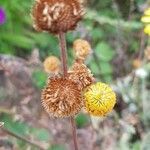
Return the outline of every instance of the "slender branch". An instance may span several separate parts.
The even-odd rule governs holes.
[[[61,58],[62,66],[63,76],[65,77],[67,74],[67,56],[66,43],[65,34],[61,32],[59,34],[60,51],[61,53]],[[74,149],[77,150],[78,150],[77,135],[76,130],[76,126],[74,116],[72,116],[71,118],[70,116],[70,121],[72,129],[72,132],[74,144]]]
[[[1,126],[2,131],[9,135],[14,137],[27,143],[41,150],[47,150],[45,148],[36,143],[21,136],[16,134],[9,130]]]
[[[142,30],[141,35],[140,47],[139,52],[138,59],[142,59],[144,51],[145,43],[146,37],[143,31]]]
[[[72,128],[72,132],[74,140],[74,149],[77,150],[78,150],[78,144],[77,140],[76,127],[75,121],[74,117],[70,117],[70,120]]]

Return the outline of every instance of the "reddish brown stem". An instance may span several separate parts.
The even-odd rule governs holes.
[[[61,53],[62,70],[64,78],[67,74],[67,56],[66,43],[65,34],[61,32],[59,34],[60,51]],[[72,117],[74,116],[70,117],[71,126],[72,128],[72,132],[74,144],[74,150],[78,150],[77,136],[76,131],[76,126],[74,117]]]
[[[67,56],[66,45],[65,34],[61,32],[60,31],[59,36],[60,49],[61,55],[62,69],[63,74],[64,78],[67,74]]]
[[[76,125],[74,117],[70,117],[71,127],[72,125],[72,131],[74,143],[74,149],[77,150],[78,150],[78,146],[77,137],[76,129]]]

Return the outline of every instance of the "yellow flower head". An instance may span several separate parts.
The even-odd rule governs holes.
[[[147,15],[149,15],[150,17],[150,8],[147,8],[149,9],[145,10],[144,14]]]
[[[143,16],[141,19],[142,22],[145,23],[150,23],[150,16]]]
[[[150,24],[149,24],[145,26],[144,31],[144,32],[150,36]]]
[[[114,92],[112,90],[108,85],[104,83],[99,82],[94,84],[93,84],[86,89],[84,93],[85,105],[86,109],[89,113],[90,114],[94,116],[104,116],[112,110],[116,102],[116,96]]]
[[[46,58],[43,63],[44,67],[44,70],[48,73],[58,73],[60,70],[60,61],[57,57],[53,56],[50,56]]]
[[[144,11],[144,15],[142,16],[141,21],[144,23],[150,23],[150,8],[149,8]]]
[[[145,23],[144,33],[149,35],[150,37],[150,9],[149,7],[146,11],[145,9],[144,16],[142,16],[141,20],[144,24]]]

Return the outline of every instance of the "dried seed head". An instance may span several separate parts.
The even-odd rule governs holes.
[[[60,32],[66,32],[69,30],[74,30],[78,22],[79,21],[83,18],[82,17],[84,14],[83,2],[80,0],[40,0],[36,0],[32,10],[32,17],[34,22],[34,26],[36,30],[41,31],[45,31],[56,34]]]
[[[57,57],[53,56],[50,56],[46,58],[43,63],[45,71],[48,73],[58,73],[60,70],[60,61]]]
[[[70,80],[66,78],[58,77],[54,77],[56,78],[49,78],[48,84],[46,88],[43,90],[42,95],[42,104],[45,109],[51,116],[58,117],[66,117],[74,115],[78,113],[81,109],[83,105],[82,96],[81,97],[81,92],[78,87],[77,84]]]
[[[137,58],[133,60],[132,64],[135,69],[140,68],[142,66],[142,62],[141,59]]]
[[[94,82],[94,78],[92,73],[91,73],[90,69],[88,69],[86,65],[82,63],[78,62],[75,62],[72,67],[69,71],[68,73],[69,77],[69,79],[70,79],[76,83],[77,83],[79,87],[81,90],[86,87],[93,83]]]
[[[91,48],[90,44],[86,41],[81,39],[78,39],[74,41],[73,45],[73,49],[75,53],[76,58],[78,59],[85,60],[87,56],[91,53]]]
[[[116,96],[115,94],[110,87],[106,84],[99,82],[90,86],[84,91],[85,107],[86,109],[89,113],[90,114],[94,116],[104,116],[112,110],[116,102]]]

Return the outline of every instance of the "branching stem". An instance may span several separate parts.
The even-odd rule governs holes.
[[[59,35],[60,50],[61,54],[62,69],[63,74],[64,78],[67,74],[67,55],[66,44],[65,33],[60,32]],[[70,121],[72,129],[73,138],[74,144],[74,150],[78,150],[77,136],[76,131],[76,126],[74,116],[72,116],[71,118],[70,116]]]

